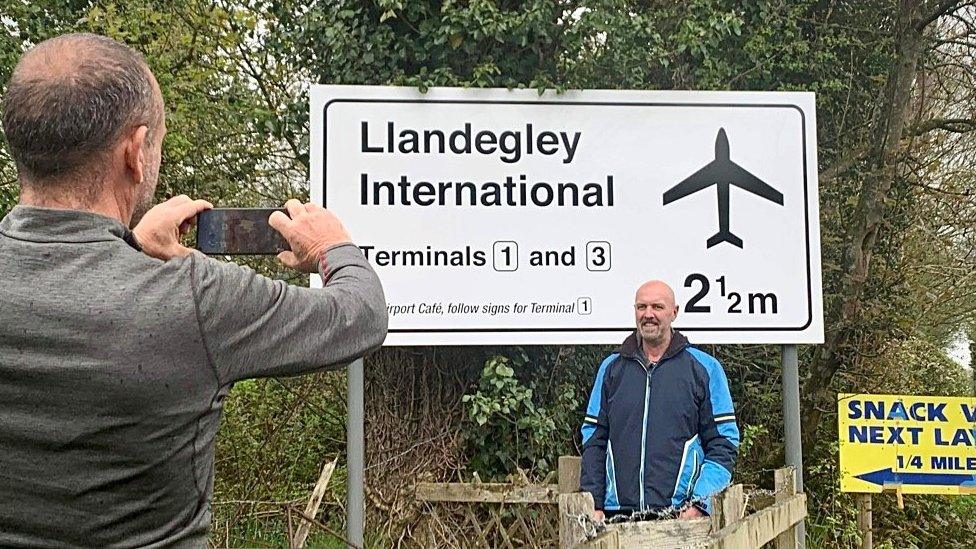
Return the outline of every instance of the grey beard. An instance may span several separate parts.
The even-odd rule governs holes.
[[[651,325],[657,327],[659,332],[656,337],[652,338],[646,337],[643,330],[643,326],[639,327],[638,332],[640,336],[642,341],[650,344],[655,345],[663,341],[667,334],[662,330],[660,330],[660,325]]]

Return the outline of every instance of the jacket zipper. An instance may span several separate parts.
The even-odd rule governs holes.
[[[646,376],[645,381],[645,392],[641,447],[641,461],[639,474],[640,478],[640,510],[645,511],[645,473],[646,451],[647,419],[649,399],[650,376],[653,371],[662,362],[671,356],[668,352],[670,349],[665,351],[657,363],[652,363],[645,366],[645,357],[642,350],[637,352],[634,356],[645,371]]]
[[[650,375],[651,369],[644,365],[642,360],[638,362],[645,368],[645,393],[643,415],[641,449],[640,476],[640,495],[639,499],[641,512],[645,510],[645,476],[647,425],[649,400],[649,395]]]
[[[641,435],[641,495],[640,499],[642,512],[644,509],[644,465],[647,461],[647,404],[650,400],[651,382],[651,376],[650,372],[645,372],[644,381],[644,423],[642,424]]]

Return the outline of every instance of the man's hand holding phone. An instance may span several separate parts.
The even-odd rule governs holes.
[[[179,195],[153,207],[143,216],[133,231],[137,241],[147,255],[166,261],[175,257],[181,257],[191,253],[192,249],[184,247],[180,242],[180,237],[187,232],[198,214],[203,211],[213,208],[212,204],[204,200],[194,200],[185,195]]]
[[[285,205],[288,216],[279,211],[273,212],[268,219],[269,225],[287,240],[291,249],[278,254],[277,258],[286,266],[308,273],[318,272],[319,262],[324,252],[335,246],[351,242],[350,236],[337,217],[329,211],[313,203],[303,204],[295,199],[289,199]]]

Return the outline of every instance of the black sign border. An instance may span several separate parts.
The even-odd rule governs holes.
[[[809,327],[813,321],[812,280],[810,252],[810,220],[808,190],[808,170],[806,120],[805,113],[799,105],[787,103],[776,104],[757,103],[627,102],[613,102],[591,101],[586,102],[541,100],[537,101],[513,100],[410,99],[368,98],[337,98],[327,101],[323,107],[322,174],[322,205],[327,207],[327,182],[325,166],[327,160],[328,126],[328,108],[335,103],[414,103],[447,104],[532,105],[639,107],[699,107],[730,108],[787,108],[796,110],[800,115],[802,136],[804,209],[808,315],[805,323],[798,327],[675,327],[685,332],[801,332]],[[389,329],[389,333],[413,333],[417,334],[432,333],[574,333],[578,332],[601,333],[614,333],[633,332],[635,327],[622,328],[427,328]]]

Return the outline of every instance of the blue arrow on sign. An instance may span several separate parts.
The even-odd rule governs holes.
[[[966,474],[934,473],[917,473],[895,472],[890,468],[857,475],[856,478],[878,485],[893,484],[926,485],[958,486],[965,485],[976,485],[976,475]]]

